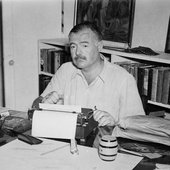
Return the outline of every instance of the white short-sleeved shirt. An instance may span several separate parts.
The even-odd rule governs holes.
[[[64,96],[64,104],[75,105],[81,105],[81,107],[90,108],[94,109],[96,105],[97,109],[105,111],[111,114],[114,118],[117,123],[120,119],[126,116],[139,115],[145,115],[143,107],[138,91],[136,83],[134,77],[121,67],[117,65],[111,63],[104,59],[104,67],[102,71],[90,85],[88,85],[83,75],[79,69],[78,69],[70,62],[63,64],[56,73],[47,87],[41,95],[43,97],[47,95],[50,91],[56,91],[60,94]]]

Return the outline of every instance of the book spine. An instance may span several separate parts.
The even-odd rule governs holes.
[[[149,72],[150,68],[144,68],[144,75],[143,88],[143,94],[146,96],[148,96],[148,86],[149,76]]]
[[[55,50],[51,51],[51,73],[54,74],[55,74],[55,60],[54,51]]]
[[[55,51],[54,54],[54,67],[55,73],[57,71],[60,66],[60,53],[57,51]]]
[[[163,80],[162,90],[161,103],[166,104],[168,104],[168,100],[170,87],[170,69],[164,71]]]
[[[138,67],[138,85],[137,83],[138,86],[139,94],[142,95],[144,94],[144,68]]]
[[[152,81],[151,94],[151,100],[156,102],[156,97],[157,93],[156,95],[157,91],[157,87],[158,73],[158,68],[154,67],[156,68],[151,68],[153,69],[152,74],[153,72],[152,77]]]
[[[47,72],[50,73],[51,73],[51,50],[49,48],[47,51]]]
[[[158,70],[158,74],[157,87],[156,98],[156,102],[161,102],[162,90],[163,78],[164,68],[159,68]]]
[[[153,69],[149,69],[148,80],[148,100],[151,100],[152,88],[152,81],[153,73]]]

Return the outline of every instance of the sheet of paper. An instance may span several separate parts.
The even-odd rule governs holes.
[[[72,155],[70,152],[70,147],[69,143],[66,143],[53,140],[43,139],[43,143],[36,145],[30,145],[21,141],[16,140],[5,145],[0,148],[1,157],[0,161],[1,169],[6,170],[14,169],[21,170],[44,170],[48,169],[57,170],[94,170],[109,170],[113,169],[118,170],[131,170],[141,161],[142,157],[118,153],[115,161],[108,162],[104,161],[99,158],[97,149],[78,145],[79,155]],[[9,162],[10,159],[10,164]]]
[[[35,111],[33,115],[32,126],[32,135],[34,136],[41,137],[56,138],[67,139],[71,139],[75,138],[76,130],[77,118],[77,114],[65,112],[51,111]]]
[[[67,112],[75,112],[80,113],[81,111],[81,106],[77,105],[62,105],[52,104],[40,103],[39,106],[41,109],[48,110],[62,111]]]

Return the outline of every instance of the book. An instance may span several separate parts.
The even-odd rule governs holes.
[[[156,102],[159,102],[160,104],[162,96],[162,91],[163,81],[164,71],[168,68],[166,67],[158,67],[158,72],[157,87],[156,98]]]
[[[149,70],[148,81],[148,97],[147,95],[148,100],[151,100],[152,88],[152,81],[153,73],[153,69],[151,69]]]
[[[56,72],[60,66],[61,65],[60,62],[61,64],[60,59],[60,55],[59,51],[55,51],[53,52],[54,58],[54,72]]]
[[[157,111],[153,111],[149,113],[149,116],[153,116],[160,117],[164,118],[165,116],[165,111],[163,110],[159,110]]]
[[[40,52],[41,62],[40,60],[41,67],[41,71],[47,72],[47,58],[48,54],[47,56],[48,50],[49,49],[41,49]]]
[[[148,96],[148,91],[149,85],[148,87],[149,77],[150,68],[152,67],[147,67],[149,68],[144,68],[144,75],[143,88],[143,95]]]
[[[152,65],[142,65],[138,67],[138,88],[140,95],[143,95],[148,96],[148,86],[149,74],[149,70],[154,66]]]
[[[168,104],[168,100],[170,88],[170,67],[168,70],[167,68],[164,72],[163,78],[162,91],[161,99],[161,103],[166,104]]]
[[[133,65],[134,71],[134,75],[133,75],[135,79],[137,84],[138,84],[138,68],[140,63],[134,63]]]
[[[40,65],[41,71],[45,71],[45,49],[41,49],[40,52]]]
[[[51,73],[51,54],[52,50],[51,52],[52,49],[48,49],[47,52],[47,72],[50,73]]]
[[[151,90],[151,100],[156,102],[156,94],[157,96],[156,92],[157,94],[157,89],[158,75],[158,67],[153,67],[155,68],[151,68],[152,72],[152,76],[151,74],[152,78],[151,82],[152,80],[151,88],[150,86]]]

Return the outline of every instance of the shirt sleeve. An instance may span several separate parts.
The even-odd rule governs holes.
[[[141,115],[145,115],[144,108],[143,110],[143,105],[138,91],[136,82],[133,76],[129,74],[126,78],[122,83],[122,85],[120,91],[121,95],[120,96],[120,115],[119,119],[120,119],[126,116]]]

